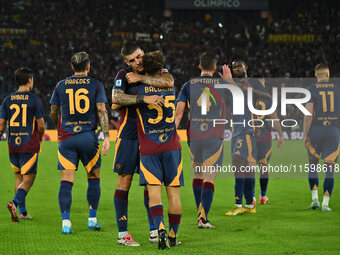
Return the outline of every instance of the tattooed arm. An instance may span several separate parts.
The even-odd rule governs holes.
[[[161,88],[167,88],[174,87],[174,81],[173,76],[169,73],[164,73],[161,75],[153,76],[141,75],[131,72],[126,75],[126,77],[128,82],[131,83],[135,83],[140,82],[154,87]]]
[[[110,148],[109,132],[109,128],[108,117],[105,105],[105,103],[97,103],[97,112],[99,121],[104,135],[104,141],[102,147],[102,151],[103,155],[106,155],[108,152]]]
[[[120,89],[114,89],[112,92],[112,103],[114,104],[118,104],[122,106],[126,106],[133,105],[141,103],[154,104],[158,106],[162,106],[164,104],[164,100],[161,96],[155,95],[150,96],[138,95],[132,95],[126,94]]]
[[[53,104],[52,103],[51,108],[50,116],[55,127],[57,128],[58,123],[58,119],[59,105],[55,105]]]

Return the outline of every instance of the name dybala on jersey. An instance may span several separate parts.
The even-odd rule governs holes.
[[[311,92],[311,98],[309,102],[312,102],[314,105],[314,114],[312,124],[312,126],[337,126],[338,124],[340,113],[340,101],[338,100],[340,97],[340,86],[335,84],[331,82],[319,82],[312,85],[307,89]]]
[[[147,85],[143,84],[138,87],[138,95],[156,95],[163,96],[165,102],[163,106],[161,107],[149,104],[139,104],[136,109],[138,117],[137,126],[138,137],[140,146],[140,152],[141,156],[156,154],[176,150],[181,150],[180,140],[178,135],[177,135],[175,123],[175,94],[173,88],[160,89]]]
[[[61,110],[57,128],[58,132],[58,140],[62,141],[70,137],[83,132],[94,131],[97,127],[97,122],[96,103],[107,103],[107,101],[103,85],[100,81],[85,75],[80,76],[74,75],[59,82],[56,86],[49,104],[60,105]]]
[[[37,128],[37,122],[36,120],[44,117],[44,113],[41,101],[39,97],[30,92],[15,92],[5,98],[2,105],[0,113],[0,118],[3,119],[9,120],[8,141],[9,153],[38,153],[40,150],[40,142],[39,133]]]
[[[177,101],[185,102],[190,110],[190,114],[187,126],[187,134],[188,140],[201,140],[211,138],[224,138],[225,125],[219,124],[214,126],[214,119],[226,119],[226,108],[228,95],[225,90],[219,89],[215,89],[213,85],[224,83],[223,80],[209,76],[201,76],[192,79],[183,85],[179,94]],[[203,100],[202,102],[204,96],[206,104],[205,114],[202,114]]]

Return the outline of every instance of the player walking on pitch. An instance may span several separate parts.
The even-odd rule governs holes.
[[[312,195],[312,202],[309,208],[314,209],[320,207],[318,196],[318,189],[319,181],[318,170],[322,169],[326,174],[323,186],[324,192],[322,207],[322,212],[328,212],[332,210],[329,206],[329,202],[332,192],[334,184],[334,169],[339,153],[339,142],[340,132],[337,125],[340,115],[340,87],[332,82],[329,81],[330,75],[328,64],[320,63],[315,68],[315,76],[317,79],[317,83],[312,85],[308,88],[311,93],[311,99],[306,105],[307,110],[313,115],[304,117],[304,144],[308,152],[309,162],[309,183]],[[324,166],[319,165],[320,158],[324,160]]]
[[[36,178],[38,159],[38,154],[40,150],[40,146],[45,129],[44,126],[44,113],[40,98],[35,95],[31,92],[34,83],[32,70],[25,68],[21,68],[15,71],[15,81],[19,87],[17,91],[6,97],[3,102],[0,113],[0,140],[6,127],[7,120],[9,120],[8,141],[10,163],[13,169],[15,176],[15,195],[12,201],[7,204],[7,207],[10,212],[12,221],[17,222],[21,219],[31,219],[32,217],[27,214],[25,199]],[[20,216],[17,209],[19,206]]]
[[[200,58],[199,69],[202,71],[200,76],[192,79],[183,85],[177,99],[177,103],[175,119],[177,129],[181,121],[186,105],[190,110],[187,129],[187,137],[194,168],[195,168],[192,185],[197,209],[198,221],[198,228],[216,228],[208,221],[208,214],[212,204],[215,187],[214,183],[217,172],[205,171],[198,171],[212,167],[222,166],[223,160],[223,144],[225,125],[212,125],[214,119],[226,119],[226,96],[225,91],[221,92],[221,90],[217,91],[213,88],[215,84],[221,83],[221,79],[213,77],[216,70],[217,58],[213,55],[205,52]],[[216,92],[222,95],[218,95],[222,103],[214,104],[208,94]],[[200,113],[203,106],[203,96],[208,97],[206,110],[207,114],[205,116]],[[229,78],[231,78],[230,69],[224,66],[229,73]]]
[[[87,172],[88,182],[87,197],[89,208],[88,230],[100,230],[102,227],[97,221],[96,215],[100,197],[100,173],[101,161],[100,146],[98,142],[98,138],[95,132],[96,131],[98,119],[104,134],[103,151],[103,155],[107,154],[110,148],[109,137],[108,118],[105,106],[107,101],[103,85],[102,83],[88,76],[90,69],[90,60],[89,55],[85,52],[80,52],[73,55],[71,59],[71,64],[74,71],[74,75],[59,82],[56,86],[50,102],[51,106],[51,117],[58,130],[58,169],[61,170],[61,182],[58,197],[60,209],[62,217],[62,234],[73,234],[70,218],[70,212],[72,200],[72,190],[75,172],[78,168],[79,159],[81,160]]]

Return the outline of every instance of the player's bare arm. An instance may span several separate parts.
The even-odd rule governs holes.
[[[122,106],[118,104],[114,104],[114,102],[111,107],[111,110],[113,110],[117,111],[121,109],[122,107]]]
[[[222,73],[218,73],[221,78],[229,83],[229,84],[239,87],[235,81],[233,80],[231,71],[229,67],[227,66],[229,65],[224,64],[222,67]]]
[[[177,130],[182,119],[185,108],[185,102],[178,101],[177,103],[175,115],[175,120],[176,128]]]
[[[126,106],[138,104],[143,103],[149,104],[153,104],[157,106],[161,106],[164,104],[164,100],[161,96],[155,95],[150,96],[138,95],[130,95],[123,92],[123,90],[119,89],[114,89],[112,93],[113,97],[112,98],[112,103],[114,104],[118,104],[122,106]]]
[[[304,120],[304,124],[303,128],[304,134],[304,145],[307,149],[309,143],[309,139],[308,134],[312,123],[313,117],[312,115],[305,115]],[[314,104],[312,103],[307,103],[306,105],[306,109],[311,113],[313,114],[314,110]]]
[[[142,75],[135,73],[131,72],[126,75],[126,77],[128,82],[131,83],[135,83],[140,82],[154,87],[161,88],[167,88],[174,87],[174,81],[173,76],[169,73],[164,73],[161,75],[152,76]]]
[[[37,126],[39,134],[40,142],[42,141],[43,136],[45,132],[45,123],[43,118],[39,118],[41,119],[37,119]]]
[[[59,105],[55,105],[53,104],[52,103],[51,108],[50,116],[55,127],[57,127],[58,123],[59,109],[60,108]]]
[[[274,121],[274,129],[278,132],[279,136],[278,143],[278,148],[280,148],[282,150],[284,146],[284,137],[282,131],[281,126],[279,121]],[[276,112],[275,112],[270,115],[271,120],[272,119],[279,120],[277,115]]]
[[[271,99],[271,95],[269,93],[265,92],[252,88],[253,94],[258,96],[259,98],[266,99]]]
[[[1,139],[3,134],[6,127],[6,120],[4,119],[0,119],[0,141]]]
[[[105,105],[105,103],[97,103],[97,111],[98,117],[104,136],[104,140],[102,148],[103,148],[102,151],[103,155],[106,155],[108,152],[110,148],[109,133],[109,128],[108,117]]]

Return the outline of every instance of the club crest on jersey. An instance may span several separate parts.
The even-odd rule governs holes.
[[[165,134],[161,134],[159,137],[159,141],[162,143],[166,142],[168,138],[168,135],[164,133]]]
[[[20,145],[22,141],[21,138],[22,137],[16,137],[15,139],[15,143],[16,145]]]
[[[118,87],[122,86],[121,85],[122,80],[120,79],[118,80],[117,80],[115,85]]]
[[[73,128],[73,132],[78,133],[82,130],[82,127],[78,125]]]
[[[200,126],[201,131],[207,131],[208,129],[208,124],[206,123],[202,123]]]
[[[331,122],[327,120],[323,122],[323,125],[326,126],[330,126],[331,124]]]

